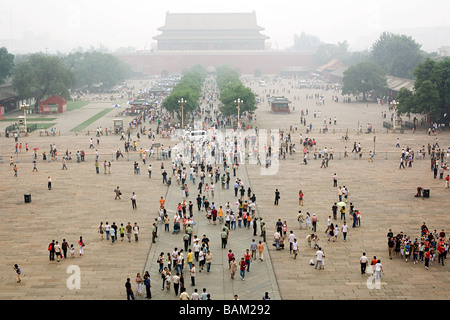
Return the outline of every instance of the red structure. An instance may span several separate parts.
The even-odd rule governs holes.
[[[289,115],[290,111],[289,104],[291,101],[283,97],[272,97],[268,99],[268,100],[270,104],[272,113],[288,113]]]
[[[45,100],[40,102],[39,107],[39,112],[42,113],[61,113],[65,111],[67,111],[67,100],[62,97],[58,95],[54,95]]]
[[[183,73],[195,65],[200,64],[206,68],[219,66],[223,64],[228,64],[240,74],[248,74],[252,75],[263,74],[279,74],[283,68],[291,66],[298,66],[310,71],[314,68],[314,64],[311,58],[312,53],[308,52],[282,51],[204,51],[194,52],[182,51],[178,52],[174,51],[168,51],[164,52],[138,53],[117,53],[114,55],[129,64],[134,72],[146,75],[161,75],[168,74]]]

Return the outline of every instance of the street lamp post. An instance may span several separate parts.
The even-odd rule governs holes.
[[[188,102],[186,101],[188,100],[184,100],[182,97],[178,102],[181,106],[181,127],[183,130],[184,126],[184,109],[183,111],[184,103]]]
[[[238,99],[233,102],[237,105],[238,111],[238,128],[240,128],[240,106],[242,102],[243,104],[243,99],[242,101],[239,97]]]
[[[394,111],[393,124],[393,132],[396,132],[397,129],[401,129],[401,118],[398,117],[397,112],[397,107],[399,103],[398,101],[394,100],[391,103],[392,106]]]
[[[22,105],[21,108],[23,110],[24,114],[24,120],[25,132],[25,136],[27,136],[27,125],[26,116],[26,112],[28,109],[28,105]]]

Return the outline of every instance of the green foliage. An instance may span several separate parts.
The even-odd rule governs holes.
[[[37,54],[32,54],[22,62],[14,66],[13,71],[13,86],[17,89],[20,99],[25,99],[34,98],[36,102],[34,107],[37,108],[41,100],[46,97],[55,94],[62,96],[69,100],[69,88],[74,82],[74,75],[65,65],[60,57]]]
[[[379,66],[374,63],[370,62],[363,62],[350,67],[344,73],[343,81],[342,94],[349,94],[356,95],[363,94],[363,101],[366,101],[366,96],[367,92],[372,91],[381,92],[387,87],[387,83],[385,74],[383,70]]]
[[[169,96],[165,98],[162,104],[162,107],[169,112],[175,112],[180,120],[182,116],[181,110],[183,110],[184,119],[186,119],[186,115],[196,110],[201,96],[203,82],[204,82],[207,75],[206,69],[205,69],[200,65],[196,65],[187,71],[175,87]],[[185,101],[181,107],[181,98]]]
[[[320,45],[315,52],[312,58],[316,65],[322,65],[327,63],[333,59],[341,60],[347,57],[349,53],[348,50],[348,44],[346,40],[342,42],[338,42],[338,44],[322,43]]]
[[[14,55],[9,53],[7,49],[5,47],[1,47],[3,48],[0,48],[0,84],[4,83],[6,79],[10,76],[12,68],[13,68],[14,64]]]
[[[240,116],[244,112],[253,113],[256,109],[256,98],[252,91],[241,83],[238,73],[229,66],[227,65],[222,65],[216,68],[216,81],[220,91],[220,100],[222,103],[220,110],[223,115],[228,116],[238,114],[238,107],[236,102],[239,98],[242,102],[239,107]]]
[[[75,75],[76,81],[75,85],[79,87],[87,86],[90,90],[93,85],[101,83],[107,87],[112,87],[125,80],[131,73],[131,67],[127,64],[113,55],[94,51],[95,52],[80,52],[72,53],[64,57],[64,62]]]
[[[371,60],[384,69],[387,74],[398,77],[412,79],[414,70],[417,65],[424,60],[424,55],[421,50],[421,45],[419,44],[409,36],[389,33],[387,32],[383,32],[378,40],[372,45],[371,54]]]
[[[399,103],[398,114],[421,113],[429,113],[432,120],[435,121],[443,120],[444,122],[448,122],[448,118],[444,120],[444,115],[448,113],[448,109],[450,104],[450,57],[438,62],[428,58],[418,65],[414,71],[415,78],[414,87],[415,92],[408,92],[402,89],[397,96]]]
[[[398,115],[405,114],[409,115],[411,113],[420,113],[417,108],[414,97],[414,93],[410,90],[406,88],[401,88],[398,93],[396,99],[398,101],[397,112]]]

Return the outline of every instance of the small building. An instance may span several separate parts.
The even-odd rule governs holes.
[[[0,88],[0,118],[1,120],[2,116],[9,112],[14,112],[18,110],[20,110],[20,100],[17,92],[11,85],[7,84],[5,85],[1,85]]]
[[[123,119],[121,118],[114,118],[113,120],[114,128],[114,132],[117,134],[121,131],[123,130]]]
[[[39,112],[42,113],[62,113],[68,110],[67,104],[67,100],[62,97],[58,95],[54,95],[39,103]]]
[[[272,97],[270,98],[269,99],[269,103],[271,107],[271,112],[274,113],[290,113],[290,109],[289,104],[290,103],[292,102],[290,101],[284,97]]]

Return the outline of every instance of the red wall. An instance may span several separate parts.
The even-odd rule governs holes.
[[[131,65],[133,71],[140,73],[152,75],[161,75],[163,69],[170,73],[181,73],[195,65],[200,64],[207,68],[211,66],[216,67],[222,64],[228,64],[234,69],[239,69],[242,74],[254,74],[255,70],[259,70],[263,74],[279,74],[281,68],[294,66],[313,67],[311,59],[311,53],[307,52],[275,52],[268,51],[264,52],[165,52],[143,53],[126,53],[114,54],[119,58]]]

